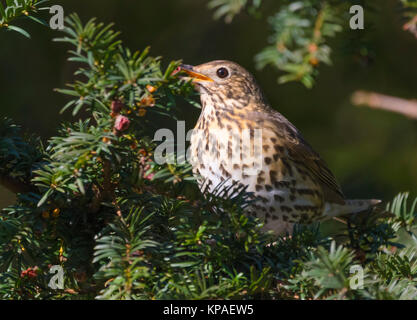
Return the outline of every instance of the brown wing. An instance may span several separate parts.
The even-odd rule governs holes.
[[[333,174],[329,169],[327,165],[305,140],[300,136],[295,140],[284,140],[285,145],[289,151],[289,154],[292,159],[297,161],[301,161],[304,165],[318,180],[323,190],[325,201],[341,204],[345,204],[343,193]]]
[[[288,153],[283,157],[287,156],[293,161],[301,164],[315,177],[322,187],[325,201],[334,203],[343,204],[345,203],[345,198],[337,181],[325,162],[304,139],[298,130],[284,117],[279,113],[273,110],[269,110],[269,112],[256,113],[256,121],[264,127],[269,127],[274,130],[280,141],[279,142]]]

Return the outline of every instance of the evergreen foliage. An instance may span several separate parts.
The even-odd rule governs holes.
[[[283,73],[278,79],[279,84],[294,81],[298,81],[308,88],[312,87],[318,74],[318,67],[322,64],[331,65],[331,54],[332,50],[329,41],[343,31],[346,44],[350,51],[362,61],[372,59],[372,51],[362,40],[367,30],[355,30],[354,41],[349,34],[349,21],[353,15],[349,13],[352,5],[361,5],[367,13],[371,14],[375,11],[373,6],[364,1],[312,0],[300,0],[296,1],[282,0],[275,3],[279,5],[279,11],[267,19],[273,32],[268,40],[270,44],[254,57],[257,67],[261,69],[271,65]],[[224,17],[225,21],[230,23],[234,17],[245,9],[250,13],[258,13],[254,16],[262,15],[262,5],[271,5],[273,1],[221,0],[212,0],[208,3],[209,8],[215,8],[214,18]],[[399,0],[398,4],[402,10],[405,22],[403,28],[417,36],[417,5],[415,0]]]
[[[22,17],[26,17],[40,24],[47,25],[45,21],[38,17],[39,10],[45,10],[50,8],[40,6],[50,0],[5,0],[6,7],[0,0],[0,30],[3,28],[9,31],[14,31],[19,33],[28,38],[31,38],[28,32],[20,27],[19,27],[14,24],[17,19]]]

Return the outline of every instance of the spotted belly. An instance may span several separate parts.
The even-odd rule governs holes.
[[[255,170],[250,171],[250,164],[234,162],[222,155],[227,154],[227,144],[219,145],[216,152],[209,152],[203,143],[192,140],[191,151],[192,159],[198,159],[193,163],[193,172],[197,176],[200,189],[204,192],[211,192],[225,190],[234,185],[242,185],[247,187],[247,191],[253,193],[256,200],[252,206],[246,208],[248,214],[264,220],[264,230],[273,230],[275,234],[291,233],[294,223],[309,223],[313,221],[323,219],[324,204],[323,193],[318,183],[311,177],[307,173],[301,164],[294,164],[284,157],[271,158],[266,154],[262,154],[261,165]]]

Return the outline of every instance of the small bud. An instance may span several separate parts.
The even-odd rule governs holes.
[[[308,46],[308,51],[311,53],[315,53],[318,49],[317,45],[314,43],[310,43]]]
[[[42,217],[45,219],[47,219],[51,216],[50,215],[48,211],[43,211],[42,213]]]
[[[148,84],[147,86],[146,84],[146,89],[151,93],[155,92],[157,90],[156,87],[153,86]]]
[[[52,213],[52,215],[54,218],[58,217],[60,213],[60,209],[59,208],[55,208]]]
[[[115,122],[114,127],[117,131],[124,131],[128,129],[130,124],[130,120],[127,117],[120,115],[116,118]]]
[[[151,174],[144,175],[144,179],[151,181],[152,181],[153,177],[154,179],[155,174],[153,173],[149,173]]]
[[[111,142],[109,138],[107,137],[103,137],[102,140],[102,142],[107,143],[105,144],[110,144]]]
[[[28,275],[28,278],[35,278],[37,275],[35,271],[31,270],[30,270],[27,275]]]
[[[27,276],[29,278],[33,278],[37,277],[37,272],[39,268],[36,266],[33,268],[29,267],[29,268],[21,272],[21,273],[20,277],[23,278]]]
[[[149,95],[145,96],[145,97],[141,99],[140,104],[143,106],[149,106],[151,107],[155,105],[155,100],[153,96],[152,95]]]
[[[111,109],[112,113],[113,113],[117,114],[121,112],[121,111],[124,107],[124,104],[119,100],[116,100],[112,101],[111,105]]]
[[[144,108],[140,108],[138,111],[139,118],[140,117],[142,117],[146,115],[146,109]]]
[[[311,59],[310,57],[309,63],[313,66],[317,66],[319,64],[319,60],[317,58],[313,57]]]

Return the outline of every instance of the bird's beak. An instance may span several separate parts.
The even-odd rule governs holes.
[[[204,82],[206,81],[213,82],[213,79],[201,73],[195,71],[193,66],[189,65],[181,64],[180,66],[181,70],[188,74],[188,77],[185,78],[191,78],[193,82]]]

